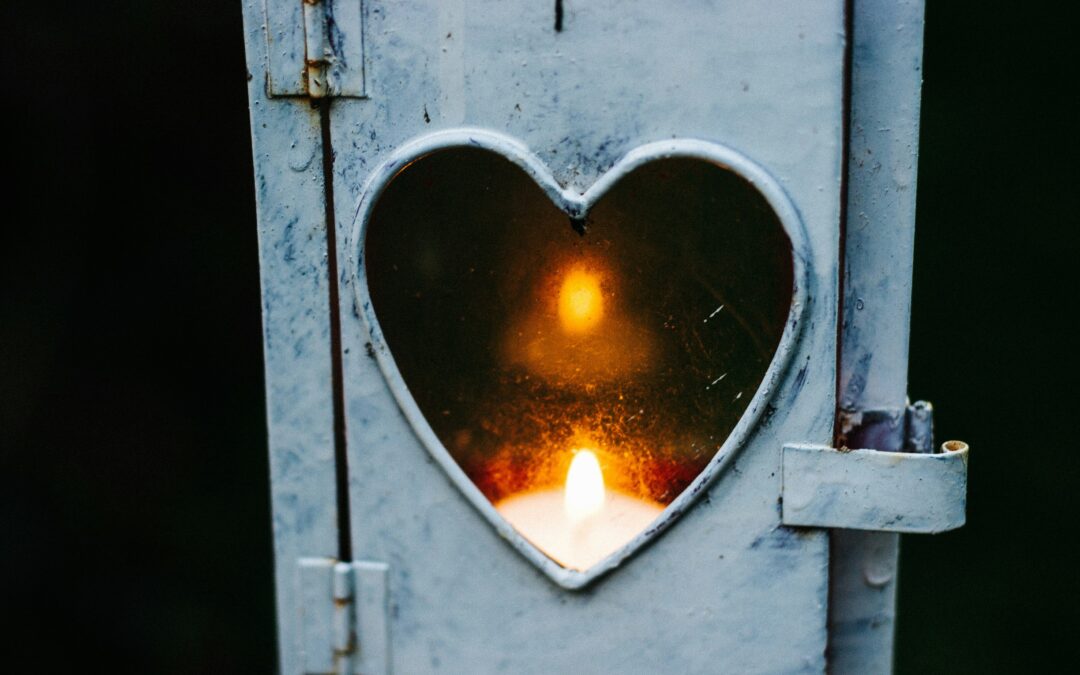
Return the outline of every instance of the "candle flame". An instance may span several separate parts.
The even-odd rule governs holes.
[[[606,496],[603,475],[597,458],[593,450],[583,449],[576,452],[571,462],[566,479],[564,506],[567,515],[572,522],[580,522],[596,514],[603,508]]]
[[[581,333],[591,329],[601,320],[603,313],[603,299],[601,291],[599,274],[578,268],[570,271],[564,279],[559,293],[558,306],[559,316],[564,330],[573,333]]]

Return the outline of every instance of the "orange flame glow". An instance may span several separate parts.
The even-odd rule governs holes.
[[[558,312],[564,330],[571,333],[581,333],[589,331],[599,323],[603,316],[603,300],[599,275],[581,268],[576,268],[569,271],[562,283],[558,300]]]

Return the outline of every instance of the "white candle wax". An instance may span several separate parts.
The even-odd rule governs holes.
[[[564,567],[583,571],[594,565],[628,542],[656,519],[664,508],[660,505],[610,490],[606,491],[602,505],[595,513],[583,518],[572,518],[565,509],[566,491],[562,487],[519,494],[500,501],[495,508],[521,534],[543,552]]]

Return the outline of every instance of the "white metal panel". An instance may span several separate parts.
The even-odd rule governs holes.
[[[268,98],[264,78],[267,67],[262,0],[246,0],[243,5],[246,42],[259,241],[265,374],[280,655],[282,672],[299,673],[300,637],[300,604],[296,562],[303,556],[336,556],[338,539],[334,496],[334,464],[326,227],[319,115],[306,100]]]
[[[838,236],[843,32],[842,3],[781,3],[613,2],[568,3],[563,32],[554,33],[552,5],[522,2],[370,3],[367,11],[368,101],[335,101],[332,109],[346,403],[354,552],[390,563],[391,638],[395,671],[402,672],[820,672],[824,667],[828,548],[823,532],[796,532],[780,526],[780,445],[790,440],[831,443],[835,385],[836,265]],[[353,214],[368,174],[405,143],[420,134],[465,125],[493,129],[524,142],[563,186],[583,192],[623,155],[646,143],[678,136],[729,144],[766,168],[791,197],[809,231],[807,330],[775,392],[767,418],[726,472],[663,537],[594,585],[573,593],[554,584],[502,540],[437,466],[405,419],[365,346],[369,339],[351,288],[357,242],[350,240]]]

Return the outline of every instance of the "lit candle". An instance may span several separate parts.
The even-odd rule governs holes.
[[[600,466],[594,451],[583,449],[576,452],[570,465],[564,487],[517,494],[501,501],[495,508],[518,532],[551,558],[565,567],[578,570],[588,569],[621,547],[646,528],[664,509],[659,504],[614,491],[606,490]]]

